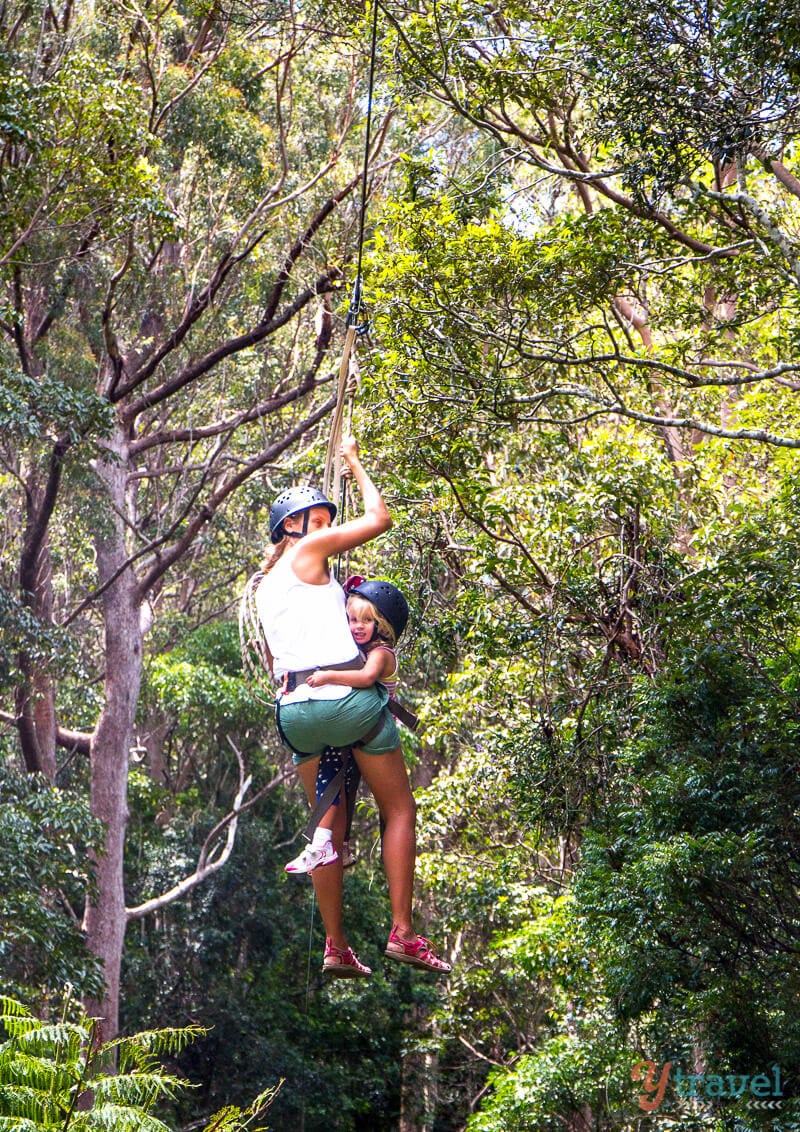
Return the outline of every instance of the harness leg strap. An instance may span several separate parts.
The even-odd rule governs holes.
[[[351,833],[357,794],[361,778],[361,773],[351,752],[351,758],[345,762],[345,790],[346,812],[346,824],[344,840],[349,842]]]
[[[316,803],[309,820],[303,831],[303,836],[310,842],[322,818],[332,804],[339,793],[345,786],[347,763],[350,756],[349,747],[343,751],[343,765],[329,783]]]

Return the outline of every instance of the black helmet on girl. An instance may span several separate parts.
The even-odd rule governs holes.
[[[291,516],[307,511],[316,506],[326,506],[331,516],[331,522],[336,517],[337,509],[320,490],[306,486],[287,488],[279,494],[273,503],[269,513],[271,542],[277,545],[287,533],[284,527],[284,521]]]
[[[347,595],[356,594],[370,602],[386,620],[394,631],[396,639],[399,639],[407,624],[409,616],[409,606],[403,593],[394,585],[384,580],[368,580],[355,574],[344,583],[344,590]]]

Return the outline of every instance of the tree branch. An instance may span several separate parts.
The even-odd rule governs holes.
[[[74,731],[58,726],[56,732],[56,742],[58,746],[71,751],[82,755],[89,756],[90,752],[90,745],[92,737],[92,733]]]
[[[565,385],[553,387],[539,395],[537,400],[540,404],[551,399],[563,397],[576,398],[597,406],[596,412],[621,416],[644,424],[698,431],[704,434],[732,440],[750,440],[783,448],[800,449],[800,438],[782,436],[763,429],[727,429],[692,417],[668,417],[644,413],[630,408],[619,400],[609,401],[585,386]],[[557,423],[551,418],[543,423]],[[529,420],[540,418],[525,418]]]
[[[753,154],[762,162],[765,169],[772,173],[781,184],[791,193],[795,196],[800,197],[800,180],[793,174],[779,161],[770,157],[763,149],[756,149]]]
[[[175,885],[170,890],[139,905],[125,910],[126,922],[138,919],[180,899],[224,866],[230,857],[234,847],[239,815],[244,797],[252,782],[252,777],[245,775],[243,759],[239,751],[234,747],[239,767],[239,787],[229,814],[213,828],[202,846],[194,872]],[[218,835],[227,830],[224,845],[217,844]]]
[[[20,556],[19,579],[23,600],[34,591],[35,587],[38,558],[44,542],[55,505],[62,474],[64,457],[72,442],[69,437],[63,436],[56,441],[51,452],[49,473],[41,503],[29,520],[26,528],[23,548]]]
[[[511,584],[497,568],[489,570],[490,574],[509,595],[536,620],[541,619],[544,615],[543,611],[531,603],[525,596],[519,588]],[[552,591],[552,585],[548,588]]]
[[[241,754],[230,739],[228,740],[236,755],[239,768],[239,787],[231,810],[213,828],[207,836],[200,851],[195,869],[191,874],[167,891],[137,906],[126,909],[126,922],[139,919],[180,899],[224,866],[229,859],[234,848],[239,816],[284,782],[296,774],[296,768],[276,776],[245,803],[244,797],[252,782],[251,776],[245,776],[244,762]],[[223,845],[216,844],[223,831],[227,834]]]
[[[774,222],[765,208],[749,194],[743,191],[732,193],[721,193],[708,189],[704,191],[709,197],[727,205],[732,203],[738,204],[753,216],[763,228],[788,262],[794,280],[800,285],[800,260],[795,242]]]
[[[281,441],[271,446],[260,456],[248,462],[243,470],[230,482],[234,485],[228,490],[218,492],[213,498],[219,506],[220,496],[225,497],[251,475],[270,462],[296,439],[312,427],[333,408],[336,398],[330,398],[304,422],[297,426]],[[152,541],[129,557],[103,584],[91,592],[62,622],[62,626],[68,626],[87,608],[91,605],[135,562],[156,550],[168,540],[172,532],[185,519],[185,512],[163,537]],[[159,560],[159,565],[153,568],[147,576],[152,579],[148,586],[164,573],[165,569],[180,557],[189,547],[192,539],[184,538],[180,544],[180,551]],[[191,528],[192,538],[206,521],[214,516],[205,506],[198,520]],[[142,598],[146,592],[140,585],[140,591]]]
[[[121,400],[151,377],[163,360],[180,345],[194,325],[213,301],[231,270],[248,256],[263,237],[265,230],[259,231],[244,248],[234,255],[233,251],[256,220],[262,216],[267,207],[273,190],[269,192],[253,211],[231,242],[231,246],[222,257],[207,284],[191,301],[178,325],[146,361],[116,393],[115,400]],[[236,340],[238,344],[230,353],[260,341],[286,320],[270,325],[291,271],[299,257],[318,230],[334,209],[357,186],[359,179],[357,175],[339,192],[331,196],[318,212],[290,250],[280,270],[263,315],[251,333],[257,335],[251,340],[248,334]],[[338,158],[334,158],[301,189],[306,191],[333,166]],[[150,397],[144,398],[138,404],[150,404],[173,391],[170,386],[165,393],[157,391]],[[341,276],[339,269],[331,269],[323,278],[335,279]],[[300,195],[299,189],[287,198],[271,206],[276,207]],[[193,370],[182,382],[178,376],[176,388],[181,388],[193,375]]]
[[[262,467],[272,462],[301,436],[315,426],[334,406],[336,398],[331,398],[282,438],[273,444],[258,457],[248,462],[243,469],[223,484],[210,498],[187,528],[181,539],[155,563],[139,583],[138,590],[141,599],[163,575],[192,545],[200,529],[212,520],[222,503],[245,481]]]
[[[202,427],[187,429],[162,430],[134,441],[130,444],[130,452],[134,456],[151,448],[178,442],[192,442],[217,436],[223,433],[232,431],[244,424],[259,420],[296,401],[323,383],[315,381],[313,366],[301,383],[288,392],[271,397],[225,421]]]
[[[53,186],[44,195],[36,207],[29,223],[25,229],[15,240],[9,249],[0,259],[0,268],[9,262],[32,233],[39,218],[46,208],[52,196],[65,183],[66,177],[63,173]]]
[[[334,289],[335,280],[341,277],[341,270],[332,267],[329,272],[320,277],[313,286],[307,288],[277,317],[268,323],[261,322],[248,332],[226,341],[193,364],[186,367],[172,378],[165,381],[158,387],[127,406],[122,415],[124,420],[131,422],[143,411],[163,401],[204,375],[222,360],[243,350],[255,346],[282,327],[315,297]]]

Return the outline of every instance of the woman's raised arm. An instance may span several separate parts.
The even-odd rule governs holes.
[[[342,524],[309,532],[300,542],[295,557],[295,568],[302,568],[303,559],[319,561],[364,544],[390,529],[392,525],[392,518],[380,493],[361,463],[355,438],[349,435],[342,440],[342,455],[351,470],[363,502],[364,513]]]

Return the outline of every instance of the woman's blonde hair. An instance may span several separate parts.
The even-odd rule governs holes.
[[[394,629],[388,621],[380,612],[373,603],[359,594],[352,593],[348,595],[346,604],[348,608],[352,607],[358,615],[371,617],[376,624],[378,639],[394,650],[397,639]]]
[[[289,535],[285,535],[277,544],[270,546],[269,551],[261,567],[261,572],[266,575],[277,563],[285,551],[292,540]]]

